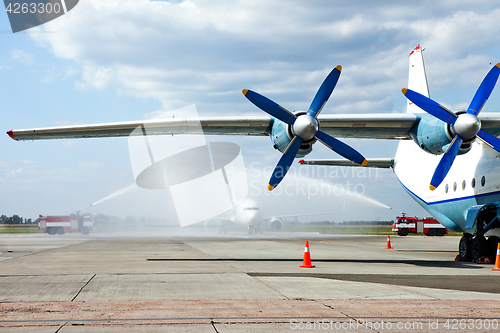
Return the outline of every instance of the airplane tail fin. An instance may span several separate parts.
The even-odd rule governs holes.
[[[429,98],[429,93],[428,88],[427,81],[423,59],[422,52],[423,51],[419,44],[410,54],[409,69],[409,75],[408,88],[421,94]],[[409,100],[407,100],[407,113],[420,113],[425,112]]]

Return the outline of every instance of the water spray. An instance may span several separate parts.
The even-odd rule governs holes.
[[[89,208],[95,205],[103,202],[118,196],[127,192],[135,188],[137,186],[134,184],[132,184],[111,194],[87,206],[77,211],[77,213],[81,213],[80,212]]]

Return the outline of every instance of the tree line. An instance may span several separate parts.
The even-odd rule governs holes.
[[[25,219],[27,218],[23,218],[17,215],[14,215],[10,217],[8,217],[5,215],[1,215],[0,218],[0,224],[34,224],[36,223],[36,219],[34,222],[31,218]]]

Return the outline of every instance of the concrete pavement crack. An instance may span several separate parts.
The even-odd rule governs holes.
[[[95,273],[80,289],[76,295],[72,298],[71,302],[73,302],[78,296],[82,291],[90,282],[96,275]]]
[[[358,324],[364,322],[359,320],[358,319],[347,314],[342,311],[331,306],[323,303],[318,300],[313,299],[313,301],[314,301],[324,306],[325,307],[339,312],[347,318],[351,320],[352,320]],[[378,333],[380,332],[375,330],[371,327],[368,328],[371,330]]]

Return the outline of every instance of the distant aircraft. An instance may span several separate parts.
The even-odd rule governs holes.
[[[299,217],[335,214],[343,212],[345,208],[345,200],[344,202],[342,210],[338,212],[329,212],[275,216],[267,217],[263,217],[259,205],[255,200],[247,198],[237,206],[234,215],[226,218],[221,216],[213,218],[204,222],[206,227],[211,228],[219,228],[220,231],[225,233],[229,224],[235,224],[247,228],[249,235],[258,234],[262,234],[265,226],[274,232],[281,231],[283,226],[283,220],[285,219],[292,218],[296,220]]]
[[[464,233],[459,245],[460,260],[476,260],[485,255],[492,255],[500,238],[500,208],[500,162],[498,156],[500,149],[500,113],[479,113],[492,91],[500,73],[500,63],[493,67],[481,84],[467,111],[451,111],[428,98],[428,89],[421,47],[417,46],[410,54],[409,85],[403,92],[408,98],[407,112],[402,114],[341,114],[319,115],[339,79],[341,67],[337,66],[327,77],[316,94],[307,112],[291,112],[267,98],[250,90],[244,89],[243,93],[251,102],[271,116],[242,117],[178,118],[159,121],[142,121],[8,131],[8,135],[15,140],[30,140],[129,136],[135,128],[147,124],[150,134],[201,134],[194,129],[190,132],[190,124],[200,124],[204,134],[231,135],[270,136],[274,148],[284,153],[271,177],[268,187],[271,191],[280,183],[294,159],[309,154],[317,140],[349,160],[302,161],[302,164],[359,166],[393,168],[397,178],[408,193],[414,199],[448,229]],[[395,158],[366,159],[357,151],[333,137],[350,138],[393,139],[401,140]]]

